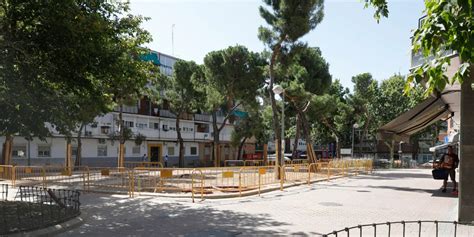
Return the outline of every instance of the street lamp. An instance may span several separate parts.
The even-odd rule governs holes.
[[[275,94],[280,95],[280,96],[282,99],[282,109],[281,128],[281,135],[282,143],[284,144],[284,104],[285,100],[284,99],[284,95],[285,91],[283,87],[279,85],[275,85],[272,90]],[[279,163],[283,165],[284,159],[284,146],[285,145],[280,144],[280,159]],[[276,162],[276,165],[278,165],[278,162]]]
[[[355,129],[359,128],[359,126],[356,122],[354,125],[353,123],[352,129],[353,127],[352,132],[352,147],[351,151],[352,155],[351,153],[352,158],[354,158],[354,137]]]

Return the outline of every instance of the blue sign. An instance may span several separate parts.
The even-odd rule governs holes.
[[[444,139],[444,143],[448,143],[449,141],[449,136],[445,136]]]
[[[152,52],[145,54],[140,56],[141,59],[145,61],[150,61],[154,64],[156,65],[160,65],[160,61],[158,55],[158,53]]]

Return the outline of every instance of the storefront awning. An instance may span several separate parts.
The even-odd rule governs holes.
[[[410,136],[416,133],[439,120],[448,118],[451,114],[449,107],[440,97],[430,97],[410,110],[402,114],[390,122],[379,128],[378,139],[383,140],[395,139],[397,141],[403,141],[408,142]]]

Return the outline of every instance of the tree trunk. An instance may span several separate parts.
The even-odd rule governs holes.
[[[2,159],[0,164],[5,165],[10,165],[11,163],[12,150],[13,136],[8,134],[7,134],[5,138],[4,145],[3,143]]]
[[[311,148],[308,152],[308,148],[307,150],[307,158],[309,163],[316,162],[316,153],[315,155],[313,148],[312,150],[313,145],[312,144],[312,140],[310,134],[310,130],[308,122],[306,118],[302,112],[300,111],[298,111],[298,113],[300,117],[301,124],[303,132],[303,134],[307,147],[311,147]],[[311,154],[308,153],[309,151]]]
[[[123,105],[121,102],[119,109],[119,129],[120,133],[119,144],[120,142],[119,148],[118,163],[118,167],[123,167],[124,165],[124,154],[123,150],[125,141],[124,132],[124,123],[122,115],[123,111]]]
[[[177,137],[179,144],[179,167],[182,168],[184,167],[184,144],[183,139],[181,134],[180,125],[180,117],[181,113],[178,113],[176,117],[176,127]]]
[[[297,112],[299,113],[302,126],[303,130],[304,138],[306,142],[307,143],[311,144],[312,143],[312,139],[310,135],[310,127],[308,122],[306,118],[302,112]]]
[[[69,174],[71,173],[73,164],[72,159],[72,150],[71,137],[67,137],[69,138],[66,138],[66,151],[65,166],[66,170],[68,173]]]
[[[77,167],[82,165],[82,132],[86,124],[84,123],[82,123],[77,135],[77,150],[75,162],[75,166]]]
[[[298,113],[296,117],[296,129],[294,141],[292,155],[292,159],[296,159],[298,158],[297,156],[298,152],[297,150],[298,146],[298,142],[300,133],[300,114]]]
[[[281,43],[282,43],[284,39],[280,39],[273,50],[270,62],[269,69],[269,75],[270,79],[269,88],[269,94],[271,102],[272,111],[273,119],[273,129],[275,133],[277,146],[275,146],[279,148],[281,144],[282,140],[279,124],[279,120],[277,104],[276,105],[275,95],[273,91],[275,77],[274,72],[274,68],[278,54],[280,53]],[[276,163],[276,165],[279,165],[282,160],[283,154],[280,153],[282,152],[277,152]],[[280,179],[280,169],[278,169],[277,172],[277,178]]]
[[[390,156],[390,163],[391,167],[393,167],[394,157],[394,147],[395,141],[393,140],[392,139],[390,143],[386,141],[383,143],[389,148]]]
[[[242,149],[244,145],[246,140],[247,140],[247,137],[245,137],[240,143],[238,149],[238,154],[237,159],[239,160],[243,160],[241,157],[242,153]]]
[[[213,111],[212,113],[213,123],[212,121],[213,129],[213,151],[214,165],[215,167],[219,167],[220,165],[220,153],[219,144],[220,140],[219,138],[220,130],[218,129],[217,122],[217,116],[216,111]]]
[[[336,141],[336,156],[339,160],[341,158],[340,149],[340,145],[339,138],[338,136],[334,134]]]

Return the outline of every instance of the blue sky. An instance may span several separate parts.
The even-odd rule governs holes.
[[[334,79],[339,78],[345,87],[352,89],[351,77],[360,73],[369,72],[378,80],[386,79],[395,73],[407,74],[410,62],[410,38],[412,31],[416,27],[424,5],[422,0],[389,0],[389,6],[390,14],[388,19],[383,19],[377,24],[373,17],[373,9],[364,9],[362,1],[356,0],[325,0],[325,16],[322,23],[302,39],[312,46],[320,47],[323,55],[330,65],[330,71]],[[258,7],[264,3],[258,0],[131,0],[132,13],[152,18],[142,26],[153,35],[153,42],[146,46],[167,54],[172,54],[171,28],[174,23],[174,55],[185,60],[193,60],[200,63],[208,52],[225,48],[229,46],[238,44],[243,45],[254,51],[263,51],[264,45],[257,39],[257,28],[265,22],[259,17]]]

